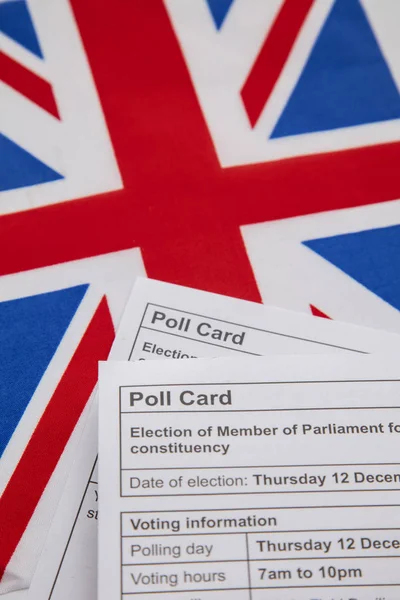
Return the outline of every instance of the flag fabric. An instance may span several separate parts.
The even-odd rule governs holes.
[[[264,301],[286,307],[309,311],[310,305],[320,307],[325,315],[358,324],[371,326],[400,333],[400,200],[346,210],[332,211],[242,227],[242,231]],[[274,261],[263,260],[267,256],[275,256]]]
[[[79,424],[96,377],[95,361],[105,356],[134,275],[146,270],[151,277],[257,301],[266,301],[371,325],[397,330],[400,293],[397,263],[399,254],[400,46],[397,30],[400,6],[396,0],[166,0],[84,0],[0,0],[0,258],[0,333],[2,340],[0,443],[1,452],[0,548],[1,592],[28,586],[41,544],[34,544],[38,523],[44,532],[55,498],[53,481],[68,468],[68,449],[79,434]]]
[[[97,359],[106,358],[113,340],[115,327],[121,315],[135,276],[145,273],[138,250],[118,252],[27,271],[2,277],[0,295],[0,398],[1,414],[0,447],[1,532],[0,559],[2,565],[7,565],[2,581],[2,590],[6,591],[28,586],[72,459],[87,412],[86,407],[97,378]]]

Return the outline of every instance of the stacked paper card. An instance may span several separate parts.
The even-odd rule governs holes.
[[[28,597],[35,600],[108,600],[132,598],[202,600],[243,599],[398,600],[400,596],[400,464],[397,460],[400,436],[398,355],[400,336],[362,328],[141,278],[135,285],[108,362],[100,364],[99,393],[93,394],[91,416]],[[98,402],[101,423],[98,431]]]

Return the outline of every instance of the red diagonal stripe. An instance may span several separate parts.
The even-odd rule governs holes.
[[[60,120],[60,118],[52,87],[49,83],[10,58],[0,50],[0,80],[13,88],[51,114]]]
[[[291,51],[300,30],[312,5],[315,0],[285,0],[277,16],[241,91],[241,95],[252,127],[256,124],[264,107],[270,96]]]
[[[97,361],[106,359],[114,338],[114,330],[106,299],[103,298],[95,313],[58,386],[39,422],[21,459],[0,500],[0,579],[25,530],[83,410],[97,381]]]
[[[310,304],[310,308],[313,315],[319,317],[329,319],[331,318],[323,312],[312,304]]]

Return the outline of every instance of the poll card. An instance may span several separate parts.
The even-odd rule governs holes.
[[[400,336],[362,328],[226,297],[146,279],[138,279],[129,301],[111,353],[111,358],[127,360],[172,359],[181,360],[196,357],[229,355],[233,356],[265,354],[344,353],[348,356],[372,352],[398,352],[400,348]],[[70,476],[30,590],[31,600],[97,600],[97,529],[98,507],[97,472],[97,408],[95,404],[85,432],[75,465]]]
[[[399,450],[400,432],[400,371],[397,357],[301,356],[289,357],[227,358],[168,363],[100,363],[99,478],[100,492],[98,600],[164,599],[297,600],[377,600],[397,600],[400,596],[400,474]]]

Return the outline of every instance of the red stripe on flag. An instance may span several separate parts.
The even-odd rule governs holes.
[[[310,308],[313,315],[319,317],[329,319],[331,318],[323,312],[312,304],[310,304]]]
[[[106,299],[103,297],[85,333],[36,428],[20,461],[0,500],[0,577],[2,576],[25,530],[76,425],[97,381],[97,361],[106,359],[114,338],[114,330]]]
[[[267,36],[255,62],[241,90],[241,95],[252,127],[254,127],[259,118],[262,111],[272,92],[291,51],[301,28],[314,1],[315,0],[285,0]]]
[[[254,280],[251,267],[239,229],[227,228],[223,219],[216,218],[217,224],[210,224],[209,228],[200,232],[190,228],[183,234],[177,229],[170,227],[168,236],[159,235],[158,244],[147,244],[142,247],[142,254],[148,275],[156,279],[173,282],[195,288],[203,289],[258,302],[262,301]],[[179,241],[174,245],[170,243],[170,236]],[[164,261],[159,261],[161,255]]]
[[[0,79],[5,83],[13,88],[58,119],[60,118],[56,102],[51,85],[45,80],[30,71],[0,51]]]

